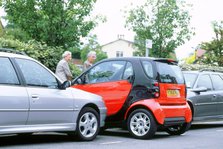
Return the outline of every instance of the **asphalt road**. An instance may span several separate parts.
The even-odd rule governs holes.
[[[191,129],[183,135],[179,136],[171,136],[164,132],[157,132],[153,139],[149,140],[140,140],[132,138],[127,131],[116,129],[110,129],[103,134],[98,136],[94,141],[88,142],[82,142],[72,139],[65,134],[55,133],[39,133],[28,136],[19,136],[15,135],[7,136],[0,136],[0,148],[3,149],[114,149],[118,148],[127,149],[184,149],[223,149],[223,124],[203,124],[201,125],[193,125]]]

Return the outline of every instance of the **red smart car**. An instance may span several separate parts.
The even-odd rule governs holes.
[[[175,61],[167,59],[162,59],[135,57],[130,58],[117,58],[102,60],[87,70],[74,80],[72,81],[73,87],[97,94],[103,97],[107,108],[106,128],[113,127],[127,127],[130,133],[136,138],[145,139],[153,137],[157,129],[162,129],[172,135],[180,135],[190,128],[192,117],[191,111],[186,99],[186,88],[184,78],[180,69]]]

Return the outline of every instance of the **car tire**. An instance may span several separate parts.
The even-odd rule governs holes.
[[[90,141],[96,138],[97,134],[99,133],[100,127],[99,115],[97,111],[92,108],[88,107],[86,107],[82,109],[77,120],[77,123],[76,134],[80,140],[85,141]]]
[[[166,132],[171,135],[180,135],[184,133],[190,128],[191,124],[192,123],[185,123],[177,126],[173,126],[166,128]]]
[[[138,109],[131,112],[131,113],[128,118],[127,123],[128,129],[131,135],[136,138],[139,139],[148,139],[152,138],[155,134],[157,129],[157,125],[155,120],[152,114],[148,110],[142,109]]]

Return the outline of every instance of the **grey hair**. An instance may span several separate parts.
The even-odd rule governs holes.
[[[87,55],[87,57],[89,57],[93,55],[96,56],[96,52],[94,51],[90,51]]]
[[[71,52],[69,51],[65,51],[62,55],[63,58],[67,56],[67,55],[71,55]]]

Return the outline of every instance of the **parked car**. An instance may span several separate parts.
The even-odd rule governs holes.
[[[105,128],[116,127],[127,127],[131,135],[136,138],[143,139],[151,138],[160,127],[172,135],[180,135],[189,129],[192,116],[191,111],[186,99],[186,87],[183,75],[180,69],[175,61],[167,59],[156,58],[145,58],[133,57],[131,58],[120,58],[106,59],[99,62],[84,72],[72,82],[73,87],[97,94],[103,97],[108,111],[105,124]]]
[[[104,126],[104,122],[106,114],[106,109],[104,102],[100,96],[77,89],[71,88],[67,88],[69,85],[68,80],[62,83],[57,76],[39,62],[27,56],[20,54],[12,54],[17,51],[10,49],[0,49],[0,123],[0,134],[22,134],[27,133],[31,134],[39,131],[43,132],[47,131],[66,132],[69,134],[75,134],[82,140],[89,141],[95,138],[99,131],[100,127]]]
[[[204,70],[206,69],[199,71],[184,71],[183,74],[184,74],[188,90],[187,92],[188,102],[191,108],[193,115],[193,122],[212,121],[218,120],[222,120],[223,118],[223,72],[218,72],[210,70]]]

